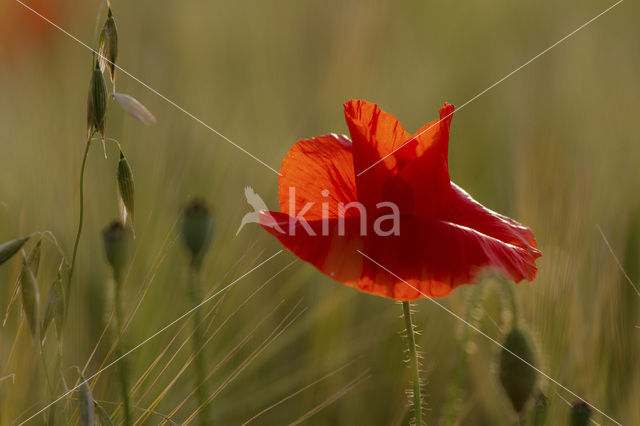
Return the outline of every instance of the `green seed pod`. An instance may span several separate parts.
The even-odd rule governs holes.
[[[94,400],[89,386],[84,377],[79,372],[81,383],[78,389],[78,401],[79,421],[82,426],[94,426],[95,412]]]
[[[590,420],[592,411],[589,405],[582,401],[574,403],[570,411],[569,422],[569,426],[585,426],[589,425]]]
[[[37,341],[39,340],[39,327],[40,323],[39,300],[39,292],[36,279],[31,267],[29,266],[28,259],[25,259],[23,265],[20,277],[20,285],[23,308],[29,324],[32,338]]]
[[[99,61],[97,61],[92,72],[92,76],[89,89],[87,101],[88,138],[95,132],[99,132],[104,139],[105,130],[107,103],[108,94],[105,80],[100,70]]]
[[[99,65],[102,72],[107,68],[109,68],[110,76],[112,83],[115,84],[115,79],[116,69],[115,64],[117,59],[118,49],[118,36],[116,23],[113,17],[110,7],[108,11],[108,16],[105,22],[100,35],[98,51],[99,53]]]
[[[197,267],[209,246],[213,235],[214,223],[209,209],[206,203],[202,200],[194,199],[188,203],[183,212],[182,221],[182,237],[191,255],[192,264]]]
[[[23,245],[27,242],[30,237],[26,237],[24,238],[20,238],[5,242],[0,245],[0,265],[7,261],[21,249]]]
[[[59,341],[62,339],[62,335],[64,323],[65,311],[65,299],[64,288],[62,282],[62,274],[60,269],[56,279],[51,285],[45,306],[45,310],[41,332],[41,338],[44,338],[49,325],[53,320],[55,323],[57,335]]]
[[[121,216],[122,220],[126,225],[127,221],[127,216],[129,216],[132,225],[134,221],[134,190],[135,188],[133,175],[130,166],[122,152],[120,152],[120,159],[118,165],[117,176],[118,192],[118,196],[121,207]]]
[[[530,365],[536,366],[534,352],[526,335],[522,330],[514,328],[506,336],[501,353],[499,371],[501,383],[516,412],[520,413],[533,393],[537,379],[537,371],[533,369]]]
[[[105,251],[107,259],[111,266],[113,271],[115,281],[119,284],[122,282],[124,272],[131,258],[133,237],[131,231],[121,222],[116,220],[103,230],[103,236]]]

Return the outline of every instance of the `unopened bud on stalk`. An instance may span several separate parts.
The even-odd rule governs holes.
[[[574,403],[570,411],[569,426],[588,426],[590,421],[592,410],[587,403],[582,401],[577,401],[579,402]]]
[[[191,255],[192,265],[197,266],[204,255],[210,244],[213,235],[214,227],[214,221],[207,205],[203,200],[195,199],[188,203],[184,209],[182,217],[182,237]]]
[[[88,95],[87,102],[88,139],[90,138],[94,132],[99,132],[103,139],[105,135],[105,121],[107,106],[107,100],[108,94],[106,84],[99,65],[99,61],[96,61],[92,74]]]
[[[514,328],[506,335],[501,353],[499,371],[501,383],[516,412],[521,412],[532,395],[536,385],[537,377],[537,371],[531,367],[536,365],[534,351],[528,338],[522,330]]]
[[[120,284],[127,266],[131,258],[133,242],[133,237],[129,228],[128,228],[117,219],[103,230],[103,236],[105,251],[107,259],[111,266],[113,271],[115,281]]]
[[[110,77],[113,84],[115,85],[115,79],[116,69],[115,65],[118,52],[118,38],[117,27],[110,7],[108,11],[108,16],[105,22],[100,35],[98,50],[99,54],[99,65],[102,72],[107,68],[109,68]]]

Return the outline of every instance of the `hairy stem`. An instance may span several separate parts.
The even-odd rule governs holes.
[[[417,351],[416,346],[413,326],[411,316],[410,304],[407,300],[402,303],[406,329],[407,333],[408,346],[410,358],[409,361],[410,365],[409,366],[412,372],[413,394],[415,425],[422,426],[422,407],[421,388],[420,371]]]
[[[116,359],[120,359],[124,352],[123,347],[124,345],[122,331],[122,326],[124,323],[122,308],[122,285],[118,282],[116,283],[115,304],[115,332],[114,334],[118,340],[116,347]],[[124,425],[128,426],[131,425],[131,420],[129,394],[128,385],[127,364],[125,359],[121,359],[118,365],[118,370],[124,415]]]
[[[81,169],[79,186],[80,192],[80,213],[78,227],[74,244],[73,251],[67,284],[66,295],[65,311],[69,310],[68,309],[70,297],[70,291],[77,253],[80,238],[83,226],[84,208],[84,176],[88,154],[91,142],[91,137],[86,142]]]
[[[205,381],[206,375],[204,361],[204,355],[201,350],[201,346],[204,341],[202,331],[199,327],[202,321],[202,311],[198,309],[193,312],[193,324],[192,347],[194,367],[194,385],[196,388],[196,395],[198,400],[198,404],[201,409],[199,416],[200,424],[204,426],[210,423],[210,411],[207,404],[208,394]],[[196,264],[192,264],[189,273],[189,277],[188,290],[192,305],[195,306],[202,302],[202,298],[198,275],[199,270]]]

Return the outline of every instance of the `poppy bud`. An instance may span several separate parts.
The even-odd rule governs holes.
[[[0,244],[0,265],[8,260],[20,250],[24,244],[28,241],[29,237],[22,238],[16,239]]]
[[[103,237],[106,256],[112,268],[115,281],[120,284],[125,269],[131,257],[133,237],[131,231],[126,227],[120,221],[116,220],[103,230]]]
[[[115,77],[116,69],[115,65],[118,52],[118,38],[117,27],[110,8],[108,11],[108,16],[105,22],[100,35],[98,50],[99,54],[99,65],[101,72],[104,72],[105,68],[109,67],[110,76],[112,83],[115,83]]]
[[[96,61],[92,74],[87,101],[87,113],[88,137],[91,137],[92,133],[98,131],[104,139],[105,127],[105,120],[107,105],[107,96],[108,96],[106,84],[99,65],[99,61]]]
[[[589,424],[592,411],[590,407],[587,403],[582,401],[577,401],[579,402],[574,403],[570,411],[569,426],[586,426]]]
[[[536,366],[534,352],[528,338],[522,330],[514,328],[506,336],[501,353],[499,371],[501,383],[516,412],[520,413],[533,393],[537,379],[537,371],[531,365]]]
[[[118,165],[117,176],[118,192],[118,196],[121,206],[121,217],[123,222],[127,223],[127,214],[130,218],[131,224],[133,224],[134,216],[134,181],[132,171],[130,166],[122,152],[120,152],[120,159]]]
[[[210,244],[213,233],[214,223],[209,209],[205,202],[201,200],[195,199],[188,203],[183,212],[182,223],[182,237],[191,255],[192,263],[197,266]]]

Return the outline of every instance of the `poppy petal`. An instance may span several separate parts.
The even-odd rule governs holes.
[[[324,218],[338,217],[338,203],[346,204],[356,199],[355,178],[353,167],[352,143],[345,135],[329,134],[299,141],[292,147],[281,165],[279,183],[279,199],[281,211],[293,215],[303,214],[304,218],[308,220],[314,220],[323,218],[323,203],[327,211]]]
[[[510,244],[467,227],[440,220],[429,220],[413,216],[402,216],[399,235],[384,236],[362,231],[359,217],[344,218],[342,230],[338,219],[310,221],[303,224],[282,213],[265,212],[261,222],[264,228],[278,238],[286,248],[302,259],[312,264],[321,271],[335,280],[370,293],[399,300],[411,300],[421,297],[444,297],[459,285],[473,283],[486,269],[496,269],[512,281],[532,280],[536,275],[535,252]],[[286,232],[279,232],[268,223],[274,219]],[[364,257],[359,251],[379,263],[382,267]],[[310,235],[309,228],[317,235]]]
[[[460,225],[471,228],[484,234],[510,244],[530,250],[534,253],[536,258],[541,255],[536,249],[537,245],[533,232],[528,228],[514,220],[493,211],[485,207],[472,198],[466,191],[451,182],[452,192],[451,205],[446,215],[448,221]]]
[[[446,103],[440,110],[440,119],[423,126],[402,149],[398,150],[397,154],[409,155],[413,156],[401,170],[397,178],[410,185],[413,193],[413,213],[431,218],[439,217],[446,208],[451,195],[450,178],[448,168],[448,155],[449,131],[454,109],[453,105]]]
[[[359,201],[369,208],[380,202],[385,200],[382,190],[382,185],[396,173],[398,168],[398,161],[395,155],[390,155],[411,137],[395,117],[383,111],[375,104],[359,100],[350,100],[344,104],[344,112],[353,144],[353,150],[354,154],[353,163],[356,176],[356,184]]]

